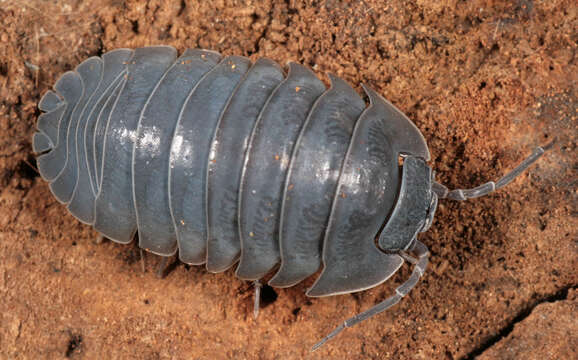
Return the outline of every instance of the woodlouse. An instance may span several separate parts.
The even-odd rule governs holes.
[[[431,156],[422,134],[408,118],[369,87],[363,86],[369,105],[345,82],[332,74],[329,89],[306,67],[290,62],[287,76],[278,64],[265,58],[252,63],[246,58],[237,56],[223,57],[214,51],[190,49],[177,58],[176,50],[168,45],[133,49],[119,49],[85,60],[73,71],[65,73],[38,103],[44,113],[39,117],[33,141],[40,175],[49,182],[53,194],[75,216],[115,242],[128,243],[138,234],[140,248],[166,257],[178,253],[181,261],[194,265],[206,264],[207,271],[222,272],[237,263],[236,277],[257,281],[275,270],[269,285],[288,288],[323,269],[307,295],[316,297],[348,293],[369,289],[387,280],[407,261],[415,265],[410,278],[396,289],[396,294],[367,311],[349,319],[320,342],[316,348],[343,329],[394,305],[414,287],[428,265],[428,248],[416,238],[431,225],[439,197],[460,200],[485,195],[506,185],[542,155],[549,146],[539,147],[522,164],[495,183],[490,182],[470,190],[451,190],[436,182],[427,162]]]

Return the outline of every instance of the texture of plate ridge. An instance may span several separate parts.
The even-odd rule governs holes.
[[[386,280],[397,271],[403,263],[403,259],[397,254],[386,254],[375,246],[375,238],[384,220],[393,208],[400,180],[396,149],[389,124],[383,119],[379,109],[379,98],[375,97],[373,92],[368,92],[370,105],[362,114],[356,124],[339,179],[323,244],[323,271],[307,294],[309,296],[326,296],[365,290]]]

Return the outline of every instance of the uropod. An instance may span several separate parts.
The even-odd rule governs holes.
[[[243,56],[223,56],[213,51],[189,48],[180,57],[170,45],[131,49],[119,49],[85,60],[72,71],[64,73],[37,105],[42,112],[32,141],[39,171],[54,195],[81,222],[92,225],[100,234],[118,243],[129,243],[137,234],[140,248],[165,257],[176,254],[183,263],[206,266],[209,272],[222,272],[235,265],[237,278],[256,282],[255,312],[258,308],[260,279],[272,274],[268,283],[275,287],[290,287],[321,271],[307,295],[317,297],[357,292],[377,286],[392,276],[407,260],[414,268],[410,276],[389,298],[345,322],[313,347],[317,348],[337,333],[394,305],[414,287],[427,268],[428,249],[416,236],[430,228],[439,199],[464,200],[486,195],[506,185],[538,159],[552,144],[537,148],[526,160],[500,179],[471,189],[450,190],[437,182],[427,162],[431,157],[423,135],[405,115],[368,86],[363,86],[367,102],[343,80],[331,74],[329,89],[307,67],[289,62],[287,74],[276,62],[262,58],[253,63]]]

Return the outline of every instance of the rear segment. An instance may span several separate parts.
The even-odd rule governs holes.
[[[78,177],[79,158],[77,154],[78,139],[77,135],[79,126],[85,124],[81,121],[83,116],[86,104],[92,96],[101,79],[102,71],[102,60],[97,57],[93,57],[80,64],[75,70],[81,79],[82,87],[81,95],[78,100],[70,116],[66,138],[66,159],[64,167],[57,177],[51,182],[50,187],[55,196],[63,203],[69,203],[71,199]]]
[[[78,122],[77,133],[77,140],[78,178],[71,201],[68,205],[69,211],[80,220],[88,224],[93,224],[94,220],[94,204],[98,190],[95,185],[94,160],[93,148],[94,140],[94,131],[96,122],[96,118],[102,107],[102,103],[111,96],[114,89],[118,87],[122,80],[126,62],[132,54],[131,50],[123,49],[108,52],[102,56],[102,73],[100,74],[98,86],[87,103],[83,112],[82,117]]]
[[[62,99],[60,103],[48,112],[40,116],[37,127],[43,135],[47,136],[50,144],[45,153],[38,157],[37,162],[38,168],[43,179],[51,183],[55,180],[65,167],[67,163],[69,154],[68,147],[68,132],[72,114],[76,106],[81,99],[84,91],[82,81],[79,74],[74,71],[69,71],[62,75],[53,87]],[[55,197],[62,203],[66,203],[67,199],[61,197],[55,192]],[[46,149],[46,141],[43,141],[42,147]],[[39,134],[36,138],[43,139]]]
[[[60,202],[68,204],[69,211],[82,222],[89,224],[94,223],[94,201],[97,189],[92,185],[90,171],[94,168],[93,159],[86,151],[93,142],[92,137],[86,138],[86,129],[88,124],[92,124],[93,114],[101,109],[99,102],[103,98],[108,98],[107,89],[113,81],[117,82],[125,67],[125,62],[130,58],[132,50],[120,49],[105,54],[102,58],[92,57],[82,63],[73,71],[65,73],[54,86],[55,91],[47,91],[39,103],[39,109],[45,112],[39,117],[37,125],[38,130],[33,139],[33,151],[39,154],[37,161],[41,177],[51,182],[50,187],[55,196]]]

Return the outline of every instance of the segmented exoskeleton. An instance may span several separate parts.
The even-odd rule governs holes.
[[[396,290],[396,294],[362,314],[347,321],[318,345],[345,328],[393,305],[411,290],[426,269],[428,250],[416,237],[431,225],[438,198],[447,196],[459,200],[484,195],[506,184],[545,152],[539,147],[529,159],[496,183],[491,182],[475,189],[450,191],[433,180],[433,172],[427,164],[431,154],[421,133],[407,117],[367,86],[363,86],[368,104],[346,82],[330,74],[331,85],[328,89],[308,68],[290,62],[287,75],[273,60],[261,59],[252,64],[247,58],[194,49],[185,51],[179,58],[173,47],[157,46],[133,50],[121,49],[87,59],[74,70],[64,74],[38,104],[42,111],[33,140],[40,175],[47,180],[54,195],[74,216],[117,243],[129,243],[138,231],[139,247],[164,257],[177,253],[181,261],[190,264],[205,264],[208,271],[221,272],[237,263],[236,276],[244,280],[258,280],[273,272],[269,285],[288,288],[323,269],[307,295],[319,297],[360,291],[376,286],[391,277],[406,260],[416,265],[410,278]]]

